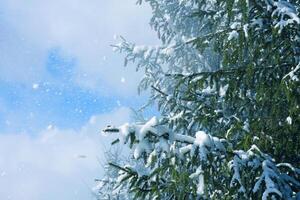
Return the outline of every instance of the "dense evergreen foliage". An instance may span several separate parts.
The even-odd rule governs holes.
[[[139,199],[293,199],[300,199],[300,105],[300,1],[247,0],[144,0],[152,7],[153,15],[150,23],[163,43],[159,46],[140,46],[123,40],[115,46],[115,50],[126,54],[125,62],[135,62],[138,70],[144,70],[145,74],[139,86],[140,91],[148,89],[152,92],[148,103],[157,104],[161,114],[160,119],[154,118],[148,121],[142,121],[132,124],[126,124],[121,127],[107,127],[104,132],[118,132],[120,137],[117,141],[128,144],[132,150],[134,162],[129,165],[117,165],[111,162],[111,167],[119,169],[118,186],[126,187],[133,196]]]

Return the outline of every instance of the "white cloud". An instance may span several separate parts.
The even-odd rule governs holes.
[[[103,158],[103,148],[102,144],[107,144],[111,139],[100,135],[99,131],[108,124],[114,124],[119,125],[130,120],[130,109],[122,107],[110,113],[94,116],[79,130],[66,130],[58,128],[53,125],[50,125],[36,137],[32,137],[24,134],[0,134],[0,199],[23,200],[41,200],[92,199],[92,194],[90,190],[93,186],[93,179],[100,177],[103,172],[97,158]]]
[[[154,33],[150,30],[148,23],[151,12],[149,8],[136,6],[134,0],[91,0],[87,1],[77,0],[50,0],[46,1],[34,0],[1,0],[0,5],[1,18],[0,21],[1,27],[6,27],[0,30],[0,48],[7,50],[0,54],[0,79],[4,79],[24,81],[38,81],[44,77],[41,75],[46,73],[45,68],[45,59],[50,48],[58,47],[62,49],[66,56],[74,57],[78,63],[76,70],[77,74],[75,78],[77,83],[88,88],[104,90],[109,87],[108,93],[119,93],[134,92],[140,76],[134,72],[135,68],[131,68],[124,69],[122,56],[114,54],[109,45],[114,43],[113,36],[115,34],[123,35],[133,41],[150,43],[155,41]],[[121,84],[119,80],[120,74],[126,77],[131,77],[125,84]]]

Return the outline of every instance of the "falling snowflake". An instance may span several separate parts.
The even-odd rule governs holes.
[[[35,91],[36,90],[39,88],[39,84],[35,83],[32,85],[32,87]]]

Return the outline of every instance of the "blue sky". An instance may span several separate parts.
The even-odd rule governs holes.
[[[110,139],[100,135],[99,130],[107,124],[120,124],[130,120],[131,112],[129,108],[138,108],[146,102],[147,95],[138,96],[136,89],[141,73],[135,73],[135,66],[123,67],[123,57],[113,52],[110,45],[116,43],[114,35],[121,35],[131,41],[144,44],[158,44],[155,34],[150,28],[148,24],[151,14],[150,8],[143,6],[136,6],[134,0],[91,0],[87,1],[77,0],[49,0],[45,1],[35,0],[0,0],[0,158],[0,199],[46,200],[55,199],[92,199],[91,190],[94,178],[99,178],[103,172],[97,158],[103,159],[104,146],[108,144]],[[79,159],[77,155],[86,154],[86,159]],[[154,110],[149,110],[146,115],[154,114]]]
[[[45,67],[47,74],[43,79],[37,82],[32,82],[32,84],[17,83],[13,81],[0,80],[0,89],[1,99],[7,110],[11,112],[18,113],[18,117],[22,119],[23,123],[10,123],[11,119],[5,119],[5,112],[1,113],[1,121],[0,127],[3,132],[17,131],[28,132],[29,135],[34,131],[41,129],[49,124],[54,124],[62,128],[79,128],[92,116],[101,113],[105,113],[122,106],[134,108],[138,108],[146,101],[145,97],[137,96],[134,92],[130,92],[128,95],[124,93],[102,92],[98,90],[83,87],[77,84],[74,79],[76,71],[76,57],[67,58],[61,55],[59,48],[53,48],[49,50],[48,55],[45,61]],[[120,87],[126,84],[126,79],[120,78]],[[116,62],[116,67],[122,67],[122,62]],[[106,90],[113,89],[107,85]],[[106,75],[112,76],[115,74],[107,74]],[[102,75],[99,72],[99,77]],[[121,76],[123,74],[117,74]]]

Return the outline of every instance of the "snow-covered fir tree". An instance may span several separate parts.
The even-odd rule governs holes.
[[[139,86],[139,91],[150,90],[151,94],[149,103],[156,104],[161,114],[160,118],[154,117],[146,122],[139,122],[118,127],[108,127],[102,131],[120,135],[117,141],[128,145],[132,150],[133,159],[137,162],[120,165],[111,162],[111,167],[119,171],[117,183],[128,188],[128,192],[138,199],[300,199],[300,44],[300,0],[285,1],[263,0],[141,0],[137,3],[147,3],[151,6],[153,15],[150,24],[157,33],[162,44],[158,46],[140,46],[120,38],[122,42],[114,46],[115,50],[125,54],[125,63],[132,62],[137,65],[137,69],[145,72]]]

